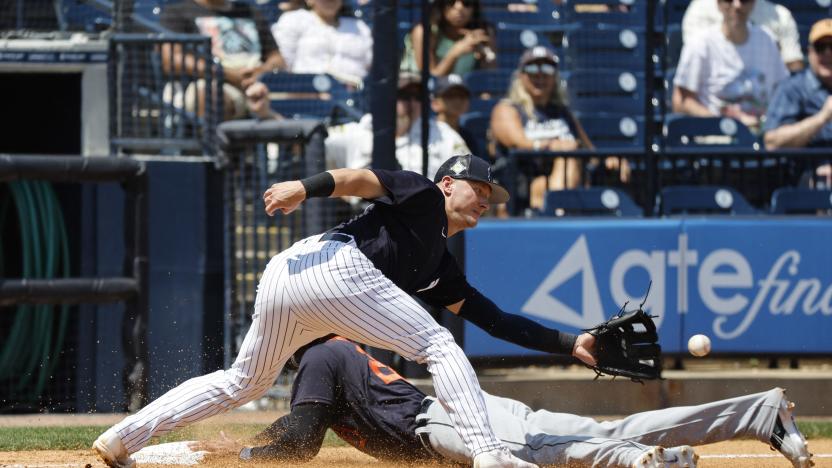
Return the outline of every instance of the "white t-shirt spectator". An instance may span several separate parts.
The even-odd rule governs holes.
[[[360,83],[368,73],[372,62],[372,53],[373,43],[371,30],[363,21],[349,17],[339,17],[337,28],[325,23],[313,12],[306,10],[295,10],[283,14],[271,29],[280,51],[286,62],[290,71],[294,73],[328,73],[344,81],[355,84]]]
[[[367,168],[371,165],[373,136],[372,129],[372,116],[368,113],[358,122],[350,123],[329,128],[325,145],[327,169],[344,168]],[[441,164],[453,155],[470,153],[464,141],[455,130],[445,123],[430,119],[430,135],[428,145],[428,166],[427,177],[432,179]],[[396,157],[402,169],[422,173],[421,120],[415,120],[408,133],[396,139]]]
[[[790,11],[784,6],[765,0],[757,0],[749,18],[750,22],[761,27],[772,36],[779,48],[782,60],[786,63],[803,60],[798,29],[795,21]],[[697,34],[715,25],[723,24],[723,17],[717,6],[717,0],[692,0],[685,13],[682,24],[683,40],[686,44]]]
[[[777,48],[770,36],[757,26],[749,25],[749,38],[744,44],[736,45],[730,42],[721,31],[721,24],[707,29],[684,45],[673,84],[697,94],[698,100],[714,114],[719,116],[726,105],[738,104],[743,112],[756,116],[764,116],[769,101],[777,84],[789,75],[788,71],[779,56]]]

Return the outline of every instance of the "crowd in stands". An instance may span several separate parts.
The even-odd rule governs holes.
[[[396,155],[401,167],[422,173],[421,118],[429,118],[428,177],[449,155],[474,150],[479,156],[494,160],[512,150],[564,153],[595,149],[593,133],[585,130],[580,121],[602,115],[643,120],[643,114],[574,107],[567,88],[569,74],[604,72],[605,64],[589,65],[568,55],[564,66],[566,38],[561,46],[542,33],[517,55],[516,69],[505,68],[512,48],[498,41],[499,32],[512,31],[512,25],[490,23],[479,0],[436,0],[430,5],[429,64],[422,63],[425,32],[418,20],[408,24],[403,32],[396,110]],[[669,78],[669,110],[676,114],[708,118],[730,118],[751,130],[768,149],[828,146],[832,141],[832,99],[832,18],[817,21],[804,39],[809,67],[805,67],[798,24],[787,7],[768,0],[691,0],[681,21],[683,46],[673,69],[657,71]],[[207,35],[213,39],[214,54],[222,63],[226,84],[224,90],[226,117],[281,118],[273,97],[282,90],[269,89],[259,80],[268,73],[328,74],[358,96],[372,64],[373,39],[370,26],[355,15],[355,5],[344,0],[310,0],[282,4],[285,11],[270,25],[253,5],[225,0],[187,0],[164,6],[160,23],[172,31]],[[566,157],[530,160],[522,170],[530,207],[541,208],[547,191],[586,187],[587,158]],[[371,115],[364,115],[356,121],[330,127],[326,146],[328,167],[366,167],[370,164],[373,140]],[[508,85],[484,99],[471,93],[469,76],[490,69]],[[625,14],[634,9],[633,2],[587,0],[585,13]],[[433,76],[430,117],[421,115],[421,83],[418,75],[425,66]],[[630,167],[626,159],[608,158],[599,166],[614,173],[621,184],[629,181]],[[204,86],[194,82],[180,92],[188,110],[198,109]],[[617,79],[627,92],[644,84],[643,63],[633,63],[631,77]],[[162,53],[166,68],[205,66],[169,50]],[[618,36],[625,49],[643,48],[638,35],[628,36],[623,28]],[[464,125],[472,113],[487,117],[487,132]],[[568,25],[560,29],[561,36],[572,38]],[[580,23],[570,31],[596,27]]]

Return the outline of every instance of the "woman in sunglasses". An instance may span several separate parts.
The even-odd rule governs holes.
[[[525,51],[521,57],[519,67],[512,80],[507,97],[496,105],[491,116],[491,131],[498,145],[505,149],[514,149],[561,152],[594,148],[580,124],[566,105],[558,74],[558,58],[549,48],[538,46]],[[529,205],[534,208],[541,208],[547,188],[547,178],[543,176],[550,173],[548,189],[553,190],[577,187],[580,183],[581,171],[577,160],[573,158],[557,158],[551,166],[551,170],[540,160],[523,171],[534,178],[531,183],[529,193]]]
[[[430,56],[429,71],[435,76],[443,76],[453,73],[461,76],[477,68],[490,68],[496,65],[496,56],[494,52],[494,35],[492,29],[481,17],[479,0],[436,0],[432,4],[430,18],[431,26],[429,58]],[[401,66],[401,70],[416,71],[422,70],[422,49],[424,34],[421,24],[417,24],[405,39],[405,52]]]

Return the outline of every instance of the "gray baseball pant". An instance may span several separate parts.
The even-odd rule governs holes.
[[[630,466],[644,452],[653,446],[701,445],[746,436],[768,443],[784,391],[780,387],[768,391],[694,406],[675,407],[638,413],[619,420],[599,422],[592,418],[543,410],[534,411],[521,402],[484,393],[489,417],[498,436],[518,458],[540,465],[596,466]],[[428,421],[424,428],[434,449],[446,458],[463,463],[470,463],[471,456],[455,432],[442,406],[433,403],[426,413]]]

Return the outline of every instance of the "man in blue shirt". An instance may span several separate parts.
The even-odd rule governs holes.
[[[823,19],[814,24],[810,31],[808,57],[810,68],[791,77],[780,84],[768,106],[764,129],[764,141],[768,149],[832,146],[832,126],[829,122],[832,118],[832,99],[829,94],[832,89],[832,19]]]

